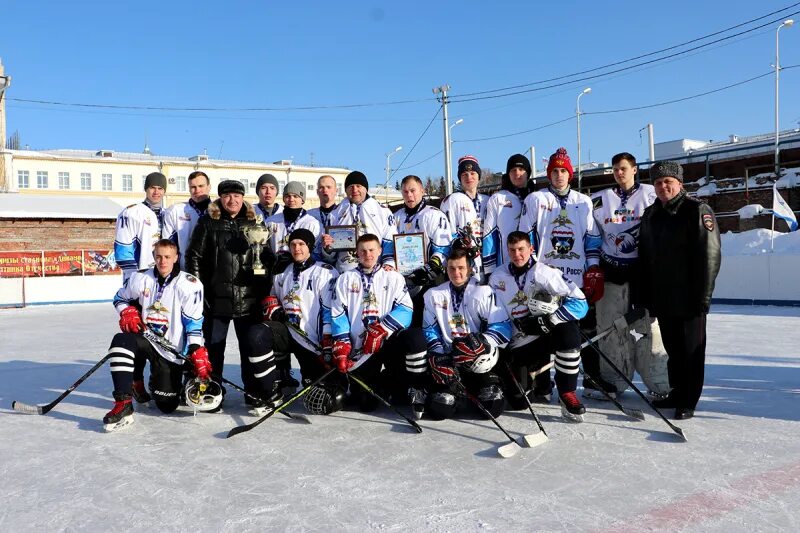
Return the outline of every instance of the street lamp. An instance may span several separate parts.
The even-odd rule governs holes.
[[[452,128],[464,122],[464,118],[460,118],[453,124],[449,126],[449,136],[448,134],[449,149],[448,154],[452,154]],[[450,177],[446,177],[446,196],[452,195],[452,180]],[[450,159],[451,155],[448,155],[448,165],[448,169],[451,168],[451,163]]]
[[[580,98],[585,94],[590,93],[592,89],[590,87],[586,87],[577,97],[576,102],[577,137],[577,147],[578,165],[577,169],[578,173],[578,188],[579,192],[582,192],[581,167],[581,144],[580,121],[580,117],[581,113],[580,108]]]
[[[397,146],[394,150],[386,154],[385,153],[386,159],[386,181],[384,185],[385,195],[385,202],[388,203],[388,184],[390,177],[390,170],[391,172],[390,164],[390,160],[391,156],[398,152],[402,150],[402,146]]]
[[[788,19],[779,25],[776,31],[776,38],[775,51],[776,55],[775,64],[775,119],[775,178],[776,180],[780,178],[779,148],[779,73],[780,69],[779,54],[779,30],[785,26],[790,28],[794,23],[793,19]]]

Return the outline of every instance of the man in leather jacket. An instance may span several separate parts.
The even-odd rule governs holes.
[[[683,187],[683,171],[681,165],[667,160],[650,167],[650,176],[656,191],[657,201],[645,210],[641,223],[639,254],[641,282],[639,299],[658,320],[663,342],[668,355],[668,369],[671,391],[666,399],[653,402],[658,408],[675,408],[675,419],[692,418],[703,389],[706,339],[706,319],[716,278],[721,264],[720,236],[713,211],[708,205],[688,196]]]
[[[222,376],[227,333],[232,320],[240,347],[241,375],[245,390],[252,394],[256,392],[257,384],[254,380],[247,334],[252,325],[261,321],[261,302],[268,293],[268,280],[266,276],[256,276],[253,272],[253,252],[243,232],[243,228],[256,225],[256,214],[252,205],[244,200],[245,189],[241,182],[234,180],[223,180],[218,187],[219,198],[210,204],[205,215],[200,219],[193,233],[186,255],[186,271],[200,279],[205,289],[204,316],[204,333],[212,367],[217,375]],[[266,265],[267,256],[265,250],[261,256]]]

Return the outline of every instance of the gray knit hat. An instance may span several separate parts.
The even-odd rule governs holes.
[[[264,184],[268,183],[274,185],[276,189],[279,189],[278,179],[272,174],[267,173],[260,176],[257,181],[256,188],[256,192],[258,192]]]
[[[664,162],[659,162],[649,168],[649,175],[652,182],[653,182],[657,179],[667,177],[672,177],[682,182],[683,182],[683,171],[682,167],[679,163],[672,161],[662,161]]]
[[[292,194],[300,196],[303,201],[305,200],[305,187],[303,183],[296,181],[290,181],[285,185],[283,192],[284,197],[287,195]]]
[[[160,187],[166,191],[167,187],[167,179],[162,173],[154,172],[147,175],[145,179],[144,186],[144,190],[146,190],[152,186],[156,186]]]

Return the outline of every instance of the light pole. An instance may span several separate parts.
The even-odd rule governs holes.
[[[391,156],[398,152],[402,150],[402,146],[397,146],[394,150],[386,154],[385,153],[386,159],[386,181],[384,185],[385,195],[385,202],[388,203],[388,181],[389,183],[391,169],[390,164],[390,160]]]
[[[446,188],[449,194],[452,189],[452,185],[450,143],[450,130],[448,126],[448,101],[447,93],[450,89],[449,85],[446,84],[439,87],[434,87],[432,90],[433,94],[437,95],[442,94],[436,98],[442,103],[443,119],[445,170]]]
[[[448,151],[448,169],[452,168],[451,162],[452,142],[452,131],[453,127],[463,123],[465,119],[460,118],[453,124],[449,126],[449,130],[448,141],[450,149]],[[452,192],[452,180],[449,175],[445,177],[446,183],[446,196],[449,196]]]
[[[591,88],[587,87],[577,96],[576,103],[577,136],[577,147],[578,165],[577,169],[578,175],[578,188],[579,192],[582,192],[581,167],[581,145],[580,122],[580,117],[581,113],[580,108],[580,99],[583,95],[591,92]]]
[[[779,54],[779,30],[785,26],[790,28],[794,23],[793,19],[788,19],[779,25],[776,31],[776,35],[775,52],[776,56],[775,61],[775,155],[775,178],[776,180],[780,178],[779,148],[779,73],[780,69]]]

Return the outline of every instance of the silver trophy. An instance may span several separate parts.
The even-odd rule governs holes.
[[[271,233],[267,227],[261,223],[260,216],[254,226],[248,226],[243,229],[245,237],[253,250],[254,257],[253,266],[253,273],[256,275],[266,275],[266,271],[260,257],[262,248],[267,242]]]

